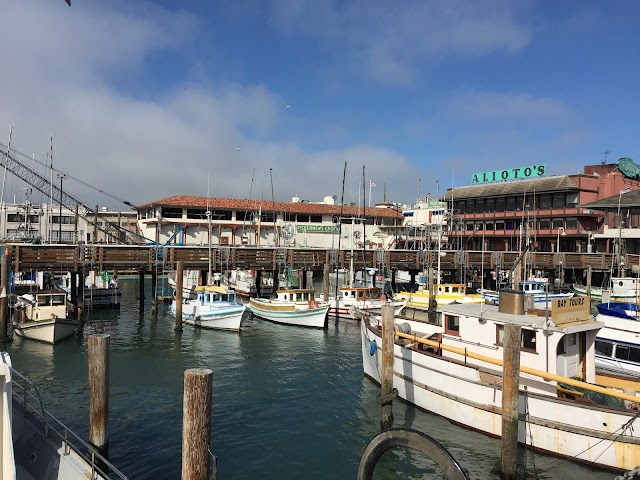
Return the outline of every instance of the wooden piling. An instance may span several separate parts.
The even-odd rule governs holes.
[[[8,307],[9,281],[10,258],[8,249],[5,245],[5,248],[0,265],[1,272],[0,273],[0,340],[5,341],[9,340],[8,333],[9,314]]]
[[[325,302],[328,302],[329,298],[329,293],[330,267],[328,263],[324,263],[323,274],[323,297]]]
[[[88,342],[88,364],[89,386],[89,442],[103,457],[108,458],[108,428],[109,406],[109,367],[110,335],[105,334],[89,335]]]
[[[139,308],[140,312],[144,312],[145,294],[145,272],[141,269],[139,272]]]
[[[503,350],[502,411],[501,465],[501,478],[506,479],[515,479],[517,471],[517,461],[518,429],[519,425],[518,414],[519,390],[520,358],[521,326],[506,323],[504,327]]]
[[[182,311],[183,301],[182,303],[183,295],[183,261],[176,261],[176,284],[175,301],[176,305],[175,322],[175,326],[174,331],[182,331]]]
[[[385,430],[389,428],[393,425],[393,415],[392,402],[394,397],[393,393],[394,333],[394,307],[391,305],[382,305],[382,346],[381,379],[381,392],[380,396],[381,410],[381,417],[380,424],[381,430]]]
[[[211,414],[212,394],[212,369],[187,369],[184,374],[183,421],[182,456],[182,480],[209,480],[210,458]]]

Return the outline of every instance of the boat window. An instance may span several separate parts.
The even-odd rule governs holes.
[[[633,347],[629,345],[616,344],[615,357],[622,360],[626,360],[637,363],[640,362],[640,348]]]
[[[52,303],[50,303],[51,298],[48,296],[38,296],[37,298],[37,302],[39,306],[48,306]]]
[[[596,340],[595,345],[596,353],[604,356],[611,357],[613,352],[613,348],[614,344],[611,342],[606,341],[602,340]]]
[[[536,332],[532,330],[521,329],[521,350],[536,352]],[[502,347],[504,339],[504,325],[496,325],[496,344]]]
[[[52,304],[55,305],[64,305],[65,303],[65,295],[55,295],[51,297],[52,299]]]
[[[460,336],[460,324],[458,316],[449,315],[445,315],[445,333],[456,336]]]

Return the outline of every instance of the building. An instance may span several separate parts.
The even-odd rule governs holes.
[[[577,174],[535,178],[535,172],[544,174],[544,166],[527,167],[473,175],[471,186],[448,189],[443,199],[450,205],[449,220],[449,247],[454,249],[498,251],[519,251],[527,245],[534,251],[551,252],[571,252],[610,251],[613,235],[609,227],[619,223],[615,213],[586,208],[592,202],[611,197],[619,198],[620,192],[640,190],[640,181],[634,176],[625,174],[618,164],[585,165],[583,174]],[[629,228],[637,228],[639,223],[637,215],[630,215],[627,224]],[[506,179],[498,182],[487,181],[495,178]],[[534,173],[523,175],[525,171]]]
[[[353,205],[335,204],[335,197],[327,196],[322,202],[312,203],[294,196],[290,202],[283,202],[189,196],[173,196],[136,207],[138,214],[138,227],[143,236],[154,243],[172,245],[219,245],[242,246],[336,248],[347,249],[352,248],[390,248],[401,230],[403,217],[401,210],[386,204],[366,208]]]

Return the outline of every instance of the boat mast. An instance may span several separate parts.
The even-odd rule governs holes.
[[[210,193],[209,186],[209,175],[208,173],[207,204],[207,208],[206,213],[208,225],[208,269],[207,284],[211,284],[212,274],[212,229],[211,216],[212,218],[209,202],[209,197]]]

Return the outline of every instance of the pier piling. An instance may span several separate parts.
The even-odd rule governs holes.
[[[0,265],[1,270],[0,277],[0,337],[1,341],[9,341],[8,332],[9,315],[8,308],[9,280],[9,270],[10,258],[8,249],[5,245],[5,248]]]
[[[381,379],[381,392],[380,396],[381,410],[381,418],[380,422],[381,430],[385,430],[392,427],[394,418],[392,404],[394,396],[393,385],[393,367],[394,359],[393,355],[394,347],[394,307],[391,305],[382,305],[382,356]]]
[[[182,311],[183,301],[182,303],[183,295],[183,261],[176,261],[176,281],[175,304],[176,302],[175,326],[174,331],[182,331]]]
[[[591,282],[592,272],[592,268],[589,264],[589,266],[587,266],[586,277],[586,291],[587,295],[591,301]]]
[[[144,312],[145,294],[145,274],[144,270],[140,270],[139,273],[139,302],[140,312]]]
[[[88,364],[89,386],[89,442],[103,457],[108,458],[108,428],[109,406],[109,369],[110,335],[105,334],[89,335],[88,342]]]
[[[521,326],[506,323],[504,327],[503,352],[502,408],[501,467],[501,477],[508,480],[516,478],[517,468],[518,424],[519,379],[520,367]]]
[[[329,298],[329,279],[330,273],[329,269],[330,267],[328,263],[324,263],[323,276],[323,297],[325,302],[328,302]]]
[[[210,455],[211,415],[212,393],[212,369],[186,369],[184,376],[183,422],[182,457],[182,480],[208,480],[210,465],[209,461]]]

